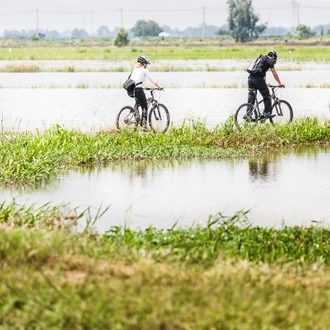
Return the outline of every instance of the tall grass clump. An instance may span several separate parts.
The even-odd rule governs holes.
[[[40,134],[34,135],[24,132],[22,133],[9,133],[1,134],[0,141],[0,145],[1,149],[0,154],[0,160],[1,164],[0,169],[0,177],[2,182],[10,184],[10,183],[21,182],[22,184],[31,183],[39,183],[54,176],[57,171],[64,168],[64,160],[65,156],[54,140],[48,138],[47,133],[44,135]]]
[[[68,205],[56,205],[54,206],[49,203],[44,204],[39,206],[35,204],[29,206],[21,205],[14,199],[9,203],[2,202],[0,205],[0,224],[17,228],[31,228],[45,230],[64,230],[70,234],[78,232],[85,232],[94,231],[93,226],[98,220],[109,208],[109,206],[103,209],[100,207],[92,216],[91,207],[82,210],[77,207],[73,208]],[[80,221],[80,225],[78,225],[78,221]]]
[[[39,65],[34,63],[32,64],[18,64],[12,63],[14,64],[9,64],[0,69],[1,72],[14,73],[34,72],[40,72],[41,70],[40,66]]]
[[[295,120],[292,124],[278,127],[277,132],[280,138],[286,139],[292,144],[296,144],[323,143],[328,144],[330,140],[330,120],[322,121],[315,117],[313,118],[307,117],[307,118]]]
[[[67,130],[57,125],[43,132],[3,132],[0,136],[0,181],[5,184],[16,184],[41,183],[45,180],[53,178],[62,170],[66,170],[74,166],[97,165],[105,165],[115,161],[151,159],[149,160],[174,159],[213,158],[217,159],[237,157],[252,157],[271,151],[283,151],[304,145],[329,145],[330,139],[330,122],[307,118],[298,120],[286,125],[273,125],[267,124],[241,130],[236,129],[233,119],[229,118],[224,124],[209,128],[204,121],[187,120],[179,126],[173,127],[166,134],[146,133],[138,131],[113,130],[94,133],[86,133],[75,130]]]
[[[100,207],[92,211],[92,207],[88,207],[82,210],[78,207],[72,208],[69,204],[53,205],[50,202],[40,205],[35,204],[27,206],[18,203],[16,199],[14,199],[10,202],[2,202],[0,205],[0,221],[1,229],[7,229],[9,230],[14,228],[19,229],[37,229],[43,231],[49,231],[64,230],[74,236],[76,235],[95,234],[95,228],[90,228],[108,211],[109,206],[104,208]],[[78,223],[81,219],[86,220],[78,225]]]
[[[176,263],[189,265],[194,264],[205,267],[213,266],[223,257],[250,261],[256,263],[262,262],[270,264],[277,263],[289,263],[293,262],[323,265],[330,264],[330,231],[318,223],[310,227],[292,227],[284,226],[280,229],[255,227],[248,221],[248,211],[241,211],[231,217],[219,213],[209,218],[206,226],[195,226],[188,228],[173,228],[166,230],[161,230],[151,227],[144,230],[131,230],[127,228],[113,227],[104,235],[104,239],[119,247],[123,244],[142,251],[149,251],[155,260],[160,261],[167,260]]]
[[[248,220],[248,211],[239,211],[232,216],[227,216],[220,213],[210,215],[205,225],[193,225],[189,227],[179,227],[175,221],[169,229],[158,229],[151,226],[144,229],[131,229],[127,226],[122,227],[109,225],[109,229],[102,234],[97,234],[94,229],[89,230],[110,208],[99,209],[92,217],[90,207],[83,210],[73,209],[68,205],[53,206],[49,203],[39,206],[35,204],[30,206],[19,205],[14,199],[11,203],[0,203],[0,224],[14,228],[31,228],[43,230],[64,230],[68,233],[75,235],[96,235],[104,245],[108,245],[113,253],[117,252],[119,257],[122,249],[135,251],[141,258],[146,251],[155,260],[172,264],[188,265],[197,265],[206,268],[213,267],[218,263],[219,259],[226,258],[245,260],[258,264],[260,262],[271,264],[278,263],[282,264],[294,262],[323,265],[330,265],[330,230],[324,227],[322,222],[314,222],[314,225],[308,227],[290,226],[283,225],[280,229],[254,226]],[[85,219],[85,223],[81,223],[81,219]],[[127,255],[128,261],[131,257]],[[80,220],[80,227],[77,225]]]

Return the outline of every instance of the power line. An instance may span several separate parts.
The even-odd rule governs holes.
[[[126,9],[122,8],[109,10],[93,10],[94,13],[106,13],[122,11],[133,13],[140,13],[138,12],[147,13],[162,13],[167,12],[165,13],[178,12],[186,12],[199,11],[203,8],[205,8],[205,10],[210,10],[215,11],[213,10],[225,11],[228,9],[226,8],[218,8],[203,6],[204,7],[199,7],[187,9],[188,8],[174,9],[164,9],[160,10],[150,9],[152,10],[144,9]],[[57,11],[42,10],[38,9],[40,13],[55,14],[77,14],[90,13],[91,11],[92,10],[70,11],[63,11],[55,10]],[[13,12],[0,12],[0,14],[9,15],[34,13],[36,11],[30,11],[20,12],[17,11]]]
[[[187,12],[194,12],[202,10],[206,12],[207,11],[228,11],[228,8],[211,7],[203,6],[203,7],[171,9],[164,9],[160,10],[152,9],[124,9],[124,8],[104,10],[85,10],[67,11],[59,10],[53,11],[38,9],[40,14],[62,14],[73,15],[90,13],[92,11],[96,14],[116,13],[120,12],[135,13],[164,13]],[[270,6],[254,8],[254,9],[259,11],[264,10],[268,11],[270,10],[274,11],[275,10],[279,11],[284,10],[291,9],[299,6],[300,9],[314,9],[325,10],[330,9],[330,6],[323,6],[309,5],[307,6],[298,4],[293,0],[293,4],[289,6],[288,5],[279,7]],[[1,15],[10,15],[31,14],[35,13],[35,9],[34,11],[24,11],[4,12],[0,12]]]
[[[128,9],[122,8],[102,10],[93,10],[94,13],[111,13],[123,11],[123,12],[136,13],[162,13],[183,12],[187,12],[200,11],[201,9],[213,11],[228,11],[228,7],[215,7],[203,6],[201,7],[188,8],[168,9]],[[330,6],[308,5],[298,5],[294,0],[291,5],[280,6],[276,6],[254,7],[255,10],[282,10],[291,9],[297,5],[302,9],[316,9],[325,10],[330,9]],[[91,9],[87,10],[83,10],[67,11],[59,10],[53,11],[38,9],[40,13],[51,14],[77,14],[90,13]],[[20,11],[4,12],[0,12],[1,15],[9,15],[26,14],[30,14],[35,13],[35,9],[34,11]]]
[[[124,14],[128,15],[135,14],[135,19],[141,19],[142,14],[152,16],[163,21],[168,17],[172,18],[176,14],[180,15],[178,21],[181,25],[191,22],[191,17],[194,17],[194,21],[202,22],[203,36],[205,35],[205,30],[207,25],[207,21],[219,22],[217,17],[223,16],[223,13],[228,11],[227,6],[204,6],[200,7],[182,8],[173,9],[173,7],[162,9],[157,9],[123,8],[111,8],[103,10],[84,10],[80,7],[75,10],[57,10],[40,9],[22,11],[18,10],[4,13],[3,8],[0,13],[2,22],[1,26],[13,26],[17,27],[22,25],[22,19],[15,21],[12,16],[25,15],[25,25],[27,30],[27,19],[31,20],[29,15],[33,15],[32,21],[35,22],[35,14],[37,20],[36,25],[38,31],[40,21],[44,29],[46,24],[51,24],[51,18],[47,15],[61,15],[64,17],[60,19],[55,18],[55,26],[65,20],[67,15],[73,18],[66,18],[69,25],[77,24],[80,15],[83,17],[83,25],[85,25],[85,18],[89,17],[91,33],[93,32],[95,22],[105,24],[111,20],[112,25],[118,19],[117,26],[124,27]],[[294,22],[300,24],[300,13],[308,12],[312,10],[321,10],[324,12],[330,9],[330,5],[319,5],[315,4],[305,5],[298,5],[296,0],[291,0],[288,5],[280,6],[273,5],[269,6],[253,7],[258,12],[265,11],[273,18],[283,16],[280,14],[272,15],[272,11],[281,11],[291,13],[292,9],[292,18]],[[224,21],[223,17],[220,19]],[[72,16],[78,16],[77,18]]]

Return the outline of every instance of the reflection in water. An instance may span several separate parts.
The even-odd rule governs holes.
[[[28,188],[22,192],[14,189],[4,188],[0,192],[3,201],[10,201],[15,197],[18,203],[27,204],[38,203],[43,204],[50,202],[55,205],[64,204],[85,208],[91,206],[98,210],[101,205],[110,207],[109,211],[100,219],[97,225],[100,231],[107,230],[110,226],[127,224],[133,227],[146,227],[151,225],[160,228],[171,228],[175,222],[182,226],[190,226],[197,223],[205,224],[209,216],[220,212],[225,216],[231,216],[242,210],[250,210],[247,217],[254,225],[263,226],[279,227],[284,223],[288,225],[310,225],[312,220],[323,221],[326,225],[330,223],[330,185],[329,174],[330,148],[307,148],[287,154],[273,153],[257,159],[203,160],[178,161],[174,160],[113,162],[107,167],[84,167],[67,172],[41,189]]]
[[[267,159],[254,159],[249,161],[249,173],[253,181],[254,180],[267,180],[267,178],[269,175],[269,163]]]
[[[249,174],[252,182],[253,181],[276,181],[277,173],[277,165],[278,167],[277,159],[281,155],[274,153],[259,157],[261,158],[254,158],[249,160]]]

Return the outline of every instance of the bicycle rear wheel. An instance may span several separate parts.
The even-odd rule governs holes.
[[[272,114],[276,116],[270,119],[271,124],[272,123],[282,123],[282,124],[291,122],[293,119],[293,111],[291,106],[287,101],[281,100],[280,101],[273,104],[272,109]]]
[[[242,129],[245,127],[250,127],[256,125],[258,121],[257,110],[256,112],[255,107],[248,103],[243,103],[245,104],[240,105],[235,114],[235,123],[238,129]]]
[[[117,115],[116,119],[116,123],[117,129],[128,129],[132,130],[136,128],[140,121],[139,114],[133,107],[129,106],[126,106],[121,109]]]
[[[149,112],[149,125],[151,129],[155,132],[161,133],[165,133],[169,127],[170,123],[170,115],[168,110],[165,105],[161,104],[158,104],[153,107]]]

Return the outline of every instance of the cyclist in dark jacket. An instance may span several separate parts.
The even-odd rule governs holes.
[[[266,119],[276,116],[271,114],[271,102],[270,93],[268,87],[269,84],[266,83],[266,73],[270,68],[273,75],[279,86],[284,87],[286,86],[282,83],[275,69],[275,65],[277,61],[278,56],[277,51],[273,50],[269,52],[266,60],[263,64],[262,69],[260,73],[250,74],[248,78],[248,103],[254,104],[256,96],[256,92],[258,89],[263,97],[264,101],[264,112],[261,116]]]

